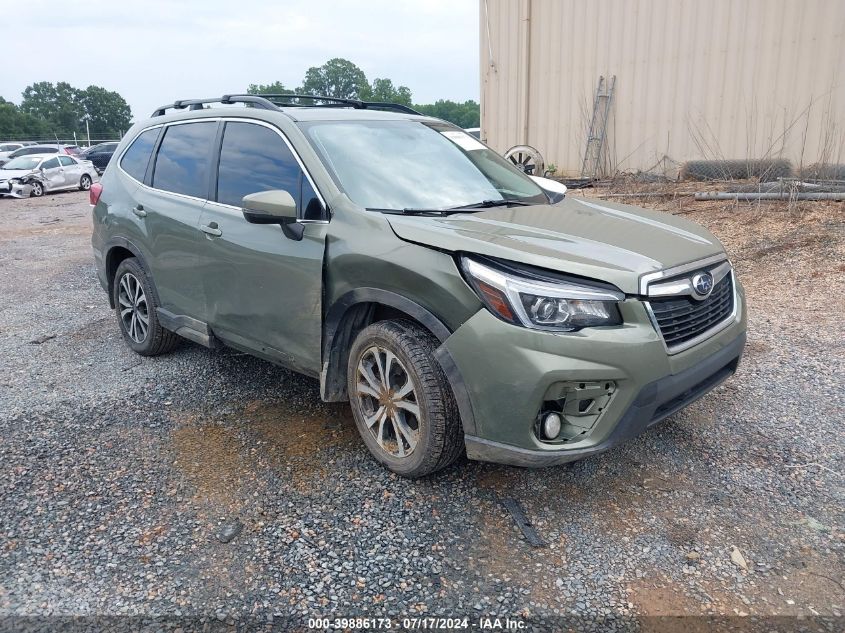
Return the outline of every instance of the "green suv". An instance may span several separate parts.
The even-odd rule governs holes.
[[[163,107],[128,132],[91,196],[94,223],[93,246],[99,274],[127,345],[142,356],[170,352],[182,337],[208,347],[230,346],[318,379],[324,401],[349,401],[362,439],[378,461],[402,476],[418,477],[445,467],[465,451],[469,458],[525,466],[560,464],[605,450],[638,434],[710,391],[736,371],[747,336],[744,293],[718,240],[705,229],[682,218],[629,206],[565,195],[550,181],[529,177],[463,130],[400,106],[323,98],[229,95],[222,98],[184,101]]]

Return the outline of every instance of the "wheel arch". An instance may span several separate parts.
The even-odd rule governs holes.
[[[105,253],[105,265],[107,289],[110,307],[114,309],[114,280],[117,269],[122,261],[130,257],[135,257],[146,274],[156,300],[158,302],[158,295],[156,286],[148,265],[144,256],[139,248],[128,239],[121,237],[114,237],[109,240],[104,249]]]
[[[431,333],[441,343],[434,355],[447,377],[457,404],[465,433],[475,433],[475,423],[471,402],[464,382],[450,354],[443,344],[452,332],[435,314],[411,299],[394,292],[377,288],[358,288],[347,293],[333,303],[324,320],[323,337],[322,370],[320,374],[321,397],[325,401],[348,401],[346,378],[349,350],[356,335],[365,327],[375,322],[393,318],[401,318],[413,321]]]

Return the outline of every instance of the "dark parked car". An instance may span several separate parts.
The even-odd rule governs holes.
[[[82,152],[81,158],[91,161],[95,166],[99,173],[103,172],[111,159],[118,145],[118,142],[107,142],[91,146]]]

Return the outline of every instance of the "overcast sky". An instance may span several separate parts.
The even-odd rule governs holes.
[[[462,101],[479,97],[478,42],[479,0],[195,0],[178,2],[165,0],[89,0],[81,1],[27,0],[25,9],[4,14],[11,21],[3,31],[4,64],[0,78],[0,96],[19,104],[24,87],[36,81],[66,81],[81,89],[93,84],[119,92],[130,104],[135,118],[147,117],[155,107],[178,99],[217,96],[228,92],[245,91],[249,83],[270,83],[280,79],[288,88],[298,87],[307,68],[339,56],[359,64],[369,78],[386,77],[411,89],[416,103],[428,103],[440,98]]]

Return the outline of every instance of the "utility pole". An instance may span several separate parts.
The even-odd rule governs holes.
[[[87,119],[86,120],[86,126],[87,142],[89,148],[91,145],[90,132],[89,123]]]

